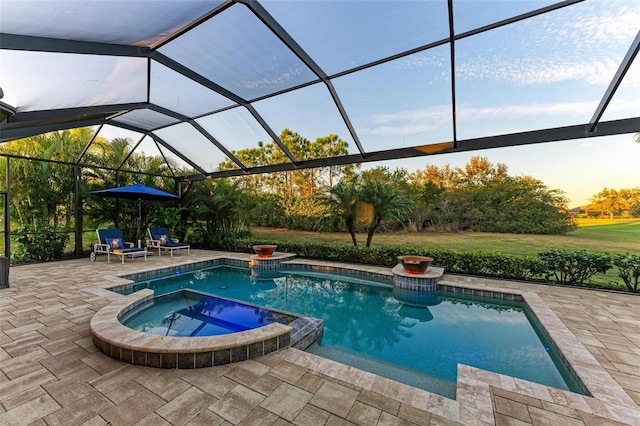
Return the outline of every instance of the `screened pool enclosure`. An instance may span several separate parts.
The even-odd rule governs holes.
[[[640,66],[636,57],[640,46],[640,1],[546,1],[436,0],[420,1],[360,1],[148,0],[144,1],[4,0],[0,2],[0,85],[2,89],[0,143],[54,131],[82,127],[92,128],[93,140],[79,149],[70,165],[76,171],[88,166],[85,154],[97,137],[130,137],[136,151],[161,157],[172,165],[166,177],[180,184],[206,179],[434,155],[493,148],[640,132]],[[286,128],[311,138],[335,134],[349,146],[343,154],[292,152],[278,135]],[[236,152],[272,142],[280,154],[281,162],[260,165],[239,157]],[[8,207],[11,183],[7,181],[5,193],[5,238],[9,231]],[[114,170],[128,171],[125,160]]]

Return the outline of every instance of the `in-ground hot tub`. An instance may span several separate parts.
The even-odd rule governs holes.
[[[262,327],[275,322],[287,325],[294,321],[299,316],[284,312],[215,296],[191,290],[180,290],[157,297],[122,316],[119,321],[124,325],[137,331],[164,336],[175,336],[192,337],[213,336],[241,332]]]
[[[303,349],[322,335],[322,321],[314,318],[303,317],[242,302],[213,296],[189,290],[183,290],[155,298],[151,289],[136,292],[100,310],[91,320],[91,327],[94,343],[98,349],[110,357],[136,365],[164,368],[192,369],[226,364],[262,356],[289,346]]]

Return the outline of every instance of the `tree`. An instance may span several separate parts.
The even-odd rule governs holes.
[[[283,226],[299,229],[312,229],[315,225],[317,216],[323,208],[317,196],[325,186],[331,186],[340,179],[351,177],[358,165],[345,165],[343,166],[331,166],[308,169],[299,169],[261,175],[251,175],[233,179],[241,182],[242,187],[251,191],[256,195],[257,203],[254,213],[255,223],[265,226]],[[348,143],[335,134],[319,137],[312,141],[285,127],[278,138],[296,160],[302,161],[348,154]],[[252,167],[289,163],[289,159],[275,141],[267,143],[259,142],[257,147],[232,152],[243,164]],[[230,159],[220,163],[220,170],[238,168]]]
[[[249,233],[246,219],[253,206],[253,199],[246,190],[242,189],[240,182],[226,179],[219,179],[215,181],[209,180],[198,181],[185,196],[183,202],[189,215],[194,222],[192,241],[207,248],[235,249],[235,240]]]
[[[411,190],[412,198],[416,204],[414,219],[429,224],[431,228],[443,231],[471,230],[493,232],[538,233],[562,233],[573,229],[575,225],[567,212],[567,200],[562,191],[549,189],[539,181],[528,176],[512,177],[507,174],[507,165],[501,164],[494,165],[484,157],[473,157],[464,167],[453,170],[447,165],[441,169],[431,165],[408,176],[415,188]]]
[[[407,189],[407,194],[414,204],[411,214],[411,221],[415,227],[415,230],[419,232],[429,225],[433,226],[437,225],[434,220],[437,213],[438,206],[442,200],[442,195],[445,191],[443,187],[437,185],[431,181],[427,181],[422,185],[411,182]]]
[[[457,176],[457,184],[469,186],[480,185],[489,181],[504,179],[508,176],[506,164],[499,163],[494,166],[486,157],[474,156],[470,160],[465,166],[464,168],[456,168],[455,172]]]
[[[621,197],[625,199],[627,210],[631,215],[636,216],[640,216],[640,187],[636,187],[634,188],[622,189],[619,191]]]
[[[357,241],[355,229],[356,223],[358,216],[358,208],[359,200],[358,196],[359,190],[359,181],[357,177],[348,180],[344,179],[340,181],[332,187],[328,188],[325,195],[322,200],[327,208],[327,212],[320,220],[317,225],[321,227],[329,221],[339,218],[343,221],[351,237],[353,245],[357,247]]]
[[[52,226],[57,227],[63,218],[64,231],[69,231],[74,213],[73,204],[73,195],[75,184],[72,166],[53,162],[73,162],[91,139],[92,133],[90,129],[82,128],[39,135],[2,144],[2,152],[21,156],[38,158],[44,161],[16,159],[10,162],[11,166],[10,172],[12,197],[12,208],[22,226],[29,224],[36,229]]]
[[[348,143],[335,134],[317,138],[311,145],[310,148],[312,154],[312,158],[324,158],[344,155],[348,155]],[[341,166],[328,166],[323,168],[311,169],[314,171],[313,175],[316,185],[327,186],[333,186],[334,182],[342,178],[343,176],[348,178],[353,175],[354,170],[359,166],[355,165],[343,165]]]
[[[412,208],[412,202],[398,189],[394,188],[391,184],[374,181],[366,181],[363,186],[360,200],[364,203],[370,206],[370,216],[367,231],[367,238],[366,247],[370,247],[374,233],[378,228],[383,220],[391,219],[399,222],[403,222]]]
[[[434,165],[427,165],[424,170],[418,170],[408,175],[409,180],[414,184],[424,186],[428,183],[435,185],[445,190],[453,189],[457,185],[458,177],[455,170],[452,169],[448,163],[440,168]]]
[[[83,176],[89,191],[140,183],[172,193],[175,191],[173,179],[161,177],[157,175],[171,175],[171,169],[177,169],[176,163],[167,163],[163,157],[132,153],[133,141],[128,138],[115,138],[109,141],[105,140],[92,143],[92,150],[85,155],[85,163],[94,164],[98,167],[87,167],[83,169]],[[162,210],[171,206],[164,202],[143,200],[139,203],[114,199],[89,196],[85,198],[87,216],[91,218],[89,225],[95,227],[103,226],[107,223],[113,223],[116,227],[121,229],[126,237],[134,240],[141,240],[145,238],[146,229],[156,221],[166,222],[166,215]],[[123,171],[123,163],[128,171]]]
[[[632,188],[625,188],[617,190],[604,187],[603,190],[591,197],[592,206],[597,209],[608,213],[611,219],[616,214],[622,214],[625,212],[634,215],[640,214],[640,187]]]
[[[312,196],[317,193],[320,188],[326,185],[332,186],[334,181],[338,181],[341,177],[351,175],[357,165],[347,165],[343,166],[329,166],[320,168],[293,170],[267,174],[241,177],[244,187],[259,192],[271,192],[287,198]],[[319,137],[313,142],[285,127],[278,138],[296,160],[300,161],[348,154],[348,143],[335,134]],[[285,153],[274,140],[268,143],[258,142],[257,148],[249,148],[231,152],[245,165],[252,167],[288,163],[289,159]],[[225,160],[218,166],[222,170],[230,170],[238,167],[230,160]]]
[[[567,210],[567,201],[562,191],[548,189],[541,181],[526,177],[510,177],[497,179],[475,187],[455,191],[458,195],[458,206],[468,227],[473,230],[487,232],[554,234],[567,232],[575,228],[575,224]]]

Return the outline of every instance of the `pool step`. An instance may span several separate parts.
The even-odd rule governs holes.
[[[324,328],[324,323],[321,319],[310,317],[299,317],[287,325],[292,326],[293,329],[291,333],[291,342],[290,346],[296,349],[305,350],[311,345],[323,336]]]

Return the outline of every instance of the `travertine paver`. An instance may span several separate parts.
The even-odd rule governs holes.
[[[340,384],[329,381],[326,381],[314,395],[310,402],[314,405],[327,411],[337,415],[343,418],[348,414],[358,395],[358,391],[346,387]]]
[[[221,417],[234,424],[237,424],[250,414],[265,398],[265,396],[239,384],[208,408]]]
[[[570,356],[583,365],[596,398],[591,398],[460,365],[458,399],[454,401],[295,350],[288,350],[245,362],[197,370],[166,370],[128,365],[107,357],[94,348],[88,324],[94,313],[118,297],[100,287],[122,283],[119,275],[209,259],[221,254],[247,260],[249,255],[193,250],[191,255],[129,260],[124,265],[99,258],[94,264],[87,259],[11,267],[9,289],[0,289],[0,425],[135,425],[221,425],[226,424],[295,425],[425,425],[478,424],[523,425],[527,424],[596,425],[640,424],[640,297],[599,291],[445,275],[445,281],[454,285],[526,293],[543,321],[549,321],[556,337],[570,347]],[[388,273],[390,269],[358,265],[357,269]],[[328,266],[345,267],[342,263],[324,263]]]
[[[259,405],[262,407],[289,421],[293,421],[312,397],[312,394],[287,383],[282,383]]]
[[[183,393],[179,395],[166,404],[156,410],[155,412],[170,423],[173,424],[183,423],[195,417],[201,412],[207,409],[211,404],[217,401],[214,397],[194,387],[191,387]]]

